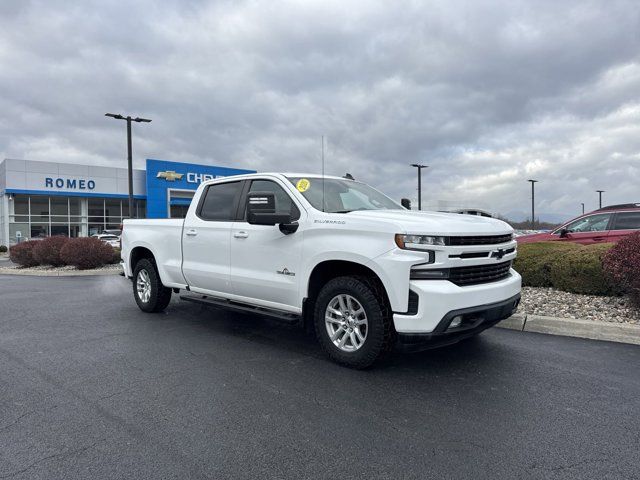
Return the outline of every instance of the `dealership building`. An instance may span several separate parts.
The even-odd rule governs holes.
[[[79,236],[88,236],[110,229],[118,229],[124,218],[130,218],[128,199],[128,169],[102,166],[9,159],[0,161],[0,245],[12,245],[20,241],[54,235]],[[250,170],[150,159],[146,159],[146,170],[135,169],[133,173],[134,215],[140,218],[172,218],[183,217],[199,184],[203,181],[215,178],[254,172]]]

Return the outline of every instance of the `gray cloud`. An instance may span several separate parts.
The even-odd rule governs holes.
[[[327,172],[341,174],[347,171],[396,197],[415,196],[415,173],[407,164],[419,161],[431,165],[425,176],[425,198],[434,206],[438,200],[473,203],[500,212],[529,210],[527,178],[538,177],[539,212],[577,213],[580,201],[595,208],[597,188],[605,189],[607,202],[640,201],[637,184],[640,172],[640,9],[635,1],[428,2],[220,2],[190,1],[85,2],[8,0],[0,3],[0,157],[116,164],[124,157],[124,126],[101,116],[109,110],[153,117],[153,124],[135,127],[134,150],[139,165],[145,157],[207,162],[268,170],[320,171],[320,135],[327,136]]]

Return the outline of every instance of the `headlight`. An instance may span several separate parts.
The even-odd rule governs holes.
[[[395,243],[399,248],[409,250],[429,250],[430,247],[435,246],[444,246],[446,243],[445,237],[439,236],[414,235],[395,234]]]

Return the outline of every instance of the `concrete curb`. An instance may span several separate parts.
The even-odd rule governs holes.
[[[603,322],[584,320],[523,314],[516,314],[511,317],[500,322],[497,327],[521,331],[574,337],[631,344],[640,345],[640,325]]]
[[[96,276],[119,275],[122,271],[121,269],[109,270],[65,270],[57,271],[35,270],[25,270],[9,268],[0,268],[0,275],[36,276],[43,277],[54,277],[87,276]]]

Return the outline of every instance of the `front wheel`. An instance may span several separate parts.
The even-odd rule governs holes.
[[[138,306],[142,311],[150,313],[159,312],[165,309],[168,305],[171,299],[172,290],[164,286],[161,281],[155,265],[154,261],[145,258],[139,261],[135,267],[133,277],[133,289],[134,297]]]
[[[330,358],[338,363],[355,368],[367,368],[393,347],[393,330],[391,314],[381,287],[369,277],[349,276],[335,278],[331,280],[321,289],[315,302],[314,321],[316,335],[321,346]]]

